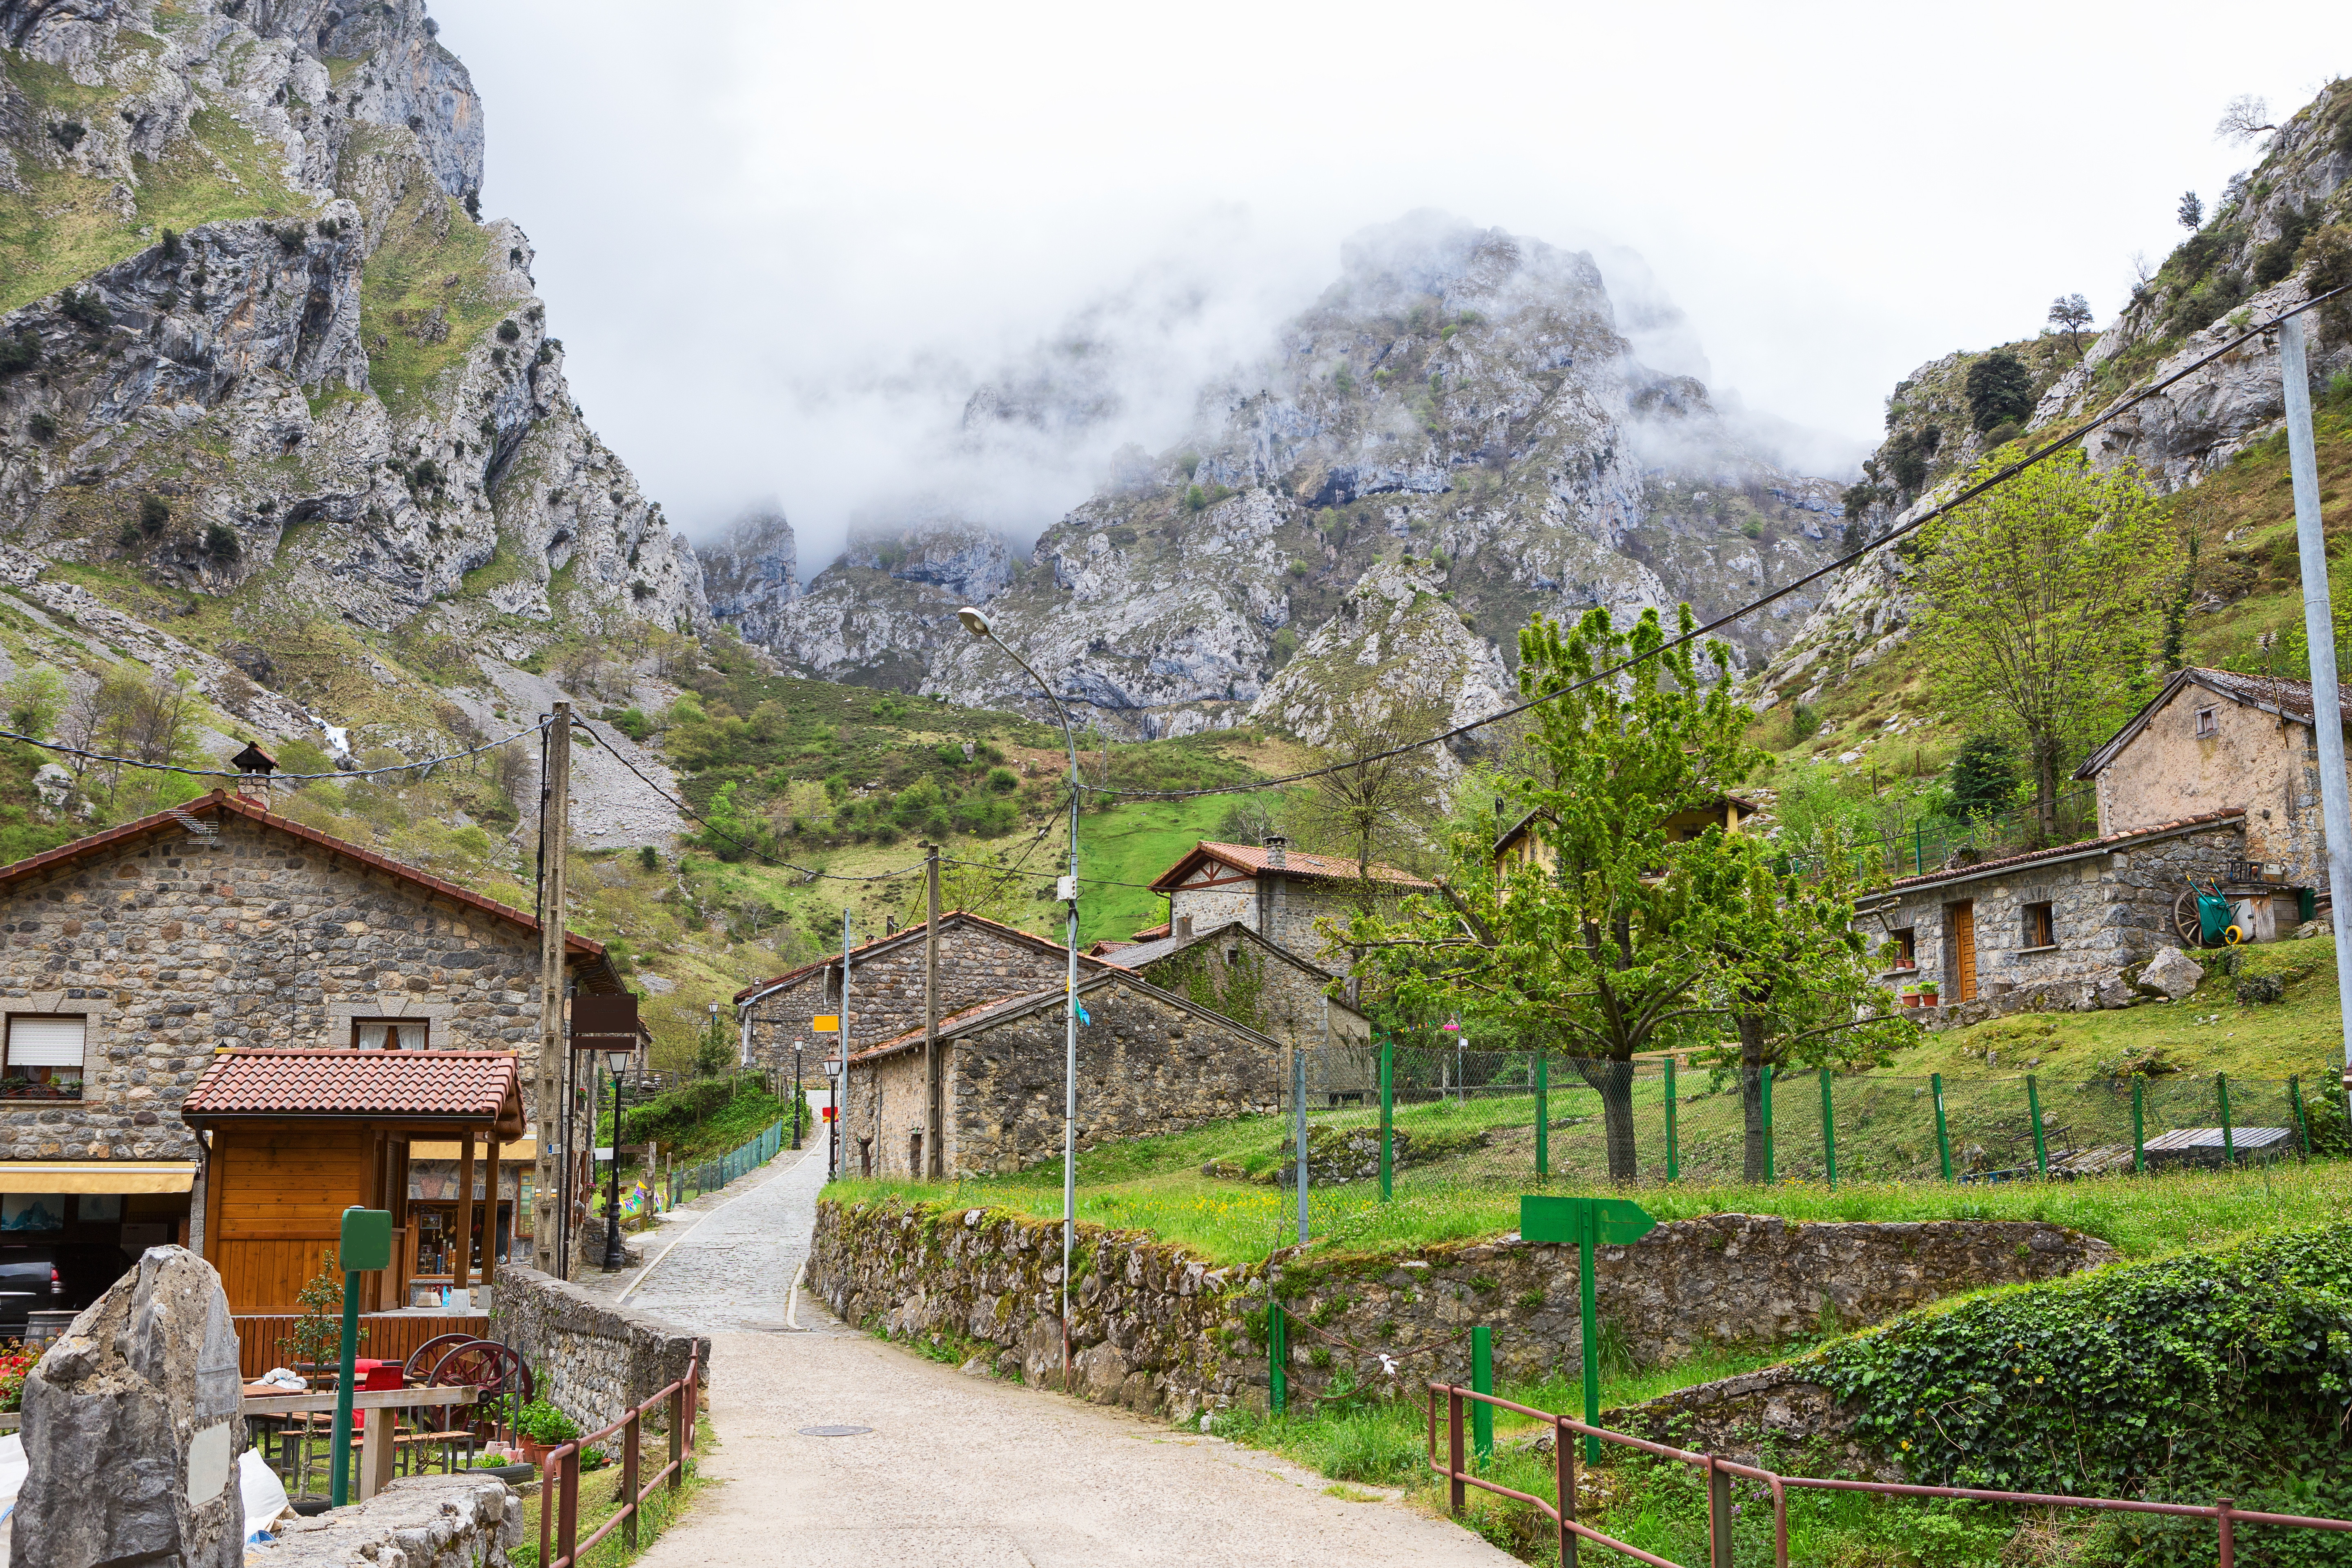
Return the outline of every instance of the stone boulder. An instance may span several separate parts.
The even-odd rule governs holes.
[[[24,1384],[22,1439],[28,1467],[11,1521],[11,1562],[18,1568],[78,1568],[136,1563],[142,1568],[238,1568],[243,1557],[244,1516],[236,1469],[245,1441],[236,1337],[218,1275],[206,1261],[181,1247],[155,1247],[46,1351]]]
[[[2192,993],[2204,977],[2205,970],[2179,949],[2168,947],[2158,952],[2141,972],[2138,983],[2143,989],[2149,988],[2173,1001],[2182,1000]]]
[[[268,1556],[272,1568],[507,1568],[512,1549],[521,1542],[525,1521],[522,1500],[499,1479],[459,1476],[416,1476],[394,1480],[372,1500],[319,1516],[294,1520],[280,1527],[278,1549]]]

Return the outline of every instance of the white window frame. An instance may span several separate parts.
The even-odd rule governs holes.
[[[0,1077],[20,1076],[16,1036],[18,1025],[73,1025],[79,1030],[79,1043],[70,1065],[62,1060],[23,1063],[21,1075],[44,1082],[55,1081],[52,1075],[68,1067],[74,1080],[87,1085],[89,1046],[89,1020],[87,1014],[11,1012],[5,1017],[5,1033],[0,1033]],[[25,1049],[52,1056],[61,1055],[59,1045],[36,1046],[28,1041]]]

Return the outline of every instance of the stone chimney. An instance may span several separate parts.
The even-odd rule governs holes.
[[[239,797],[268,807],[271,788],[270,778],[278,767],[276,760],[257,743],[249,742],[231,762],[239,770],[236,789]]]
[[[1262,846],[1265,852],[1265,861],[1268,868],[1278,869],[1286,868],[1286,855],[1287,838],[1280,835],[1268,835],[1262,839]]]

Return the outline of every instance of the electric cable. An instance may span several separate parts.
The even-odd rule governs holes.
[[[1284,788],[1449,742],[1626,672],[1638,663],[1705,637],[1819,580],[1840,572],[1885,548],[1888,543],[1966,504],[2082,440],[2084,437],[2287,320],[2352,289],[2344,283],[2252,326],[2175,374],[2127,397],[2063,436],[2009,463],[2000,470],[1872,542],[1696,628],[1666,639],[1654,649],[1630,658],[1570,684],[1433,735],[1340,763],[1255,783],[1177,791],[1159,791],[1080,784],[1081,790],[1130,799],[1177,800]]]

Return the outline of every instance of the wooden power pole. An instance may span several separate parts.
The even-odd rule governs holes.
[[[568,1277],[568,1259],[562,1256],[562,1237],[570,1152],[560,1132],[567,1040],[564,1026],[566,859],[568,838],[570,704],[556,702],[548,733],[541,820],[541,881],[538,917],[541,922],[541,961],[536,1112],[538,1142],[535,1173],[533,1255],[539,1271],[558,1278]]]
[[[938,930],[940,914],[940,852],[937,844],[929,845],[926,861],[927,912],[924,944],[924,974],[926,1017],[925,1055],[925,1127],[924,1141],[926,1173],[934,1179],[944,1175],[943,1143],[943,1067],[939,1042]]]

